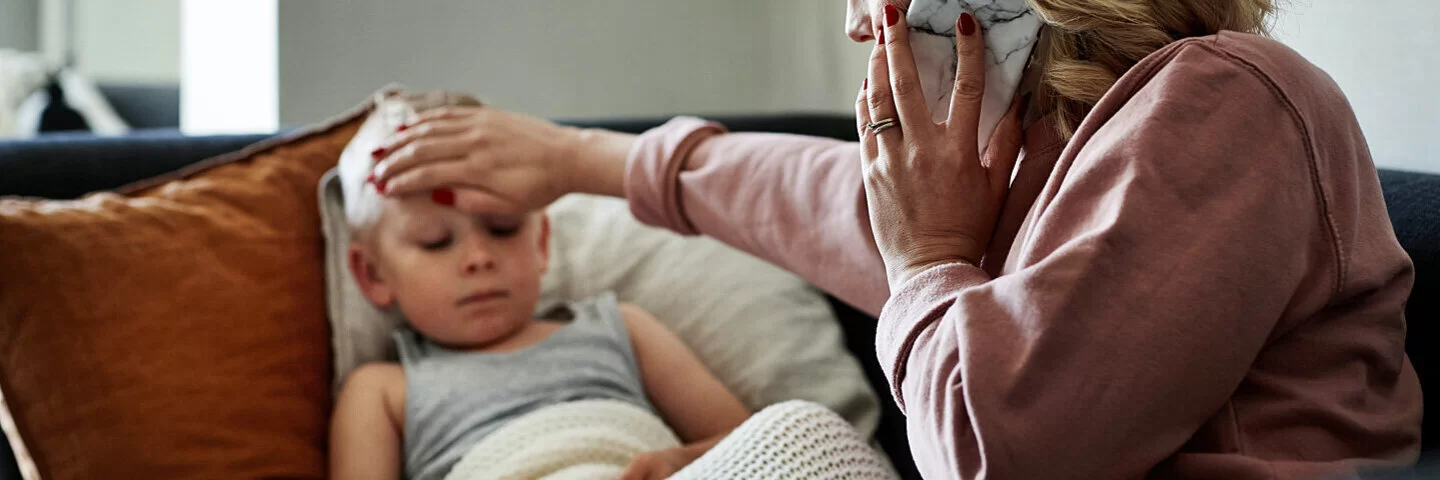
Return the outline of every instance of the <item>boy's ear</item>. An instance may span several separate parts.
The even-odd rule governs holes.
[[[376,264],[362,245],[353,242],[349,247],[347,258],[349,268],[360,290],[369,302],[381,309],[390,307],[394,301],[394,293],[382,277]]]
[[[539,214],[540,218],[540,229],[538,241],[538,249],[540,272],[545,273],[548,269],[550,254],[549,244],[550,238],[550,222],[547,214],[543,212]]]

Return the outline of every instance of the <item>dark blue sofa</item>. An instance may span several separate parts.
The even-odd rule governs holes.
[[[97,138],[81,134],[60,134],[22,142],[0,142],[0,195],[19,195],[60,199],[77,197],[89,192],[110,189],[177,169],[200,160],[235,150],[266,137],[257,135],[185,137],[171,130],[139,131],[123,138]],[[1440,319],[1440,175],[1381,170],[1380,179],[1397,236],[1416,264],[1417,278],[1406,313],[1409,324],[1407,349],[1424,386],[1440,385],[1440,366],[1433,366],[1427,346],[1437,344],[1429,339],[1440,334],[1433,322]],[[792,115],[782,116],[714,118],[737,131],[771,131],[855,139],[854,119],[840,116]],[[831,298],[832,303],[846,328],[847,343],[861,360],[878,392],[888,391],[873,352],[873,319]],[[916,478],[905,441],[903,416],[887,400],[878,439],[907,478]],[[637,133],[665,122],[664,118],[647,119],[563,123],[601,127]],[[1440,450],[1440,420],[1425,418],[1425,450]],[[0,480],[19,477],[7,446],[0,441]]]

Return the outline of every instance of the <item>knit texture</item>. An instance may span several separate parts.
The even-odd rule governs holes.
[[[635,454],[679,446],[678,439],[655,414],[630,404],[612,400],[576,401],[541,409],[504,425],[472,448],[445,478],[451,480],[547,479],[554,480],[608,480],[618,478]],[[704,455],[673,476],[671,480],[748,479],[892,479],[899,478],[882,457],[846,420],[823,406],[809,401],[789,401],[767,407],[754,415]]]
[[[731,479],[767,480],[796,479],[897,479],[897,475],[887,462],[852,426],[836,413],[813,402],[794,400],[770,406],[755,414],[707,453],[673,476],[670,480]]]

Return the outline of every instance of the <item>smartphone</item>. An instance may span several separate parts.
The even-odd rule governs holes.
[[[958,64],[956,49],[956,24],[961,12],[971,12],[982,27],[987,52],[986,87],[981,111],[979,129],[979,151],[984,153],[992,134],[1009,108],[1020,87],[1040,36],[1041,19],[1029,6],[1027,0],[913,0],[906,16],[910,29],[910,40],[924,94],[935,123],[947,120]]]

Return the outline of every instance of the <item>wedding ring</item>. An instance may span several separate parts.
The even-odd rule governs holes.
[[[893,118],[887,118],[866,125],[866,128],[875,134],[877,134],[887,129],[898,126],[898,122]]]

